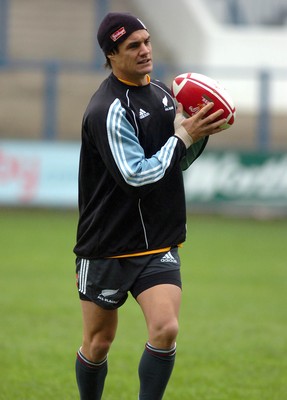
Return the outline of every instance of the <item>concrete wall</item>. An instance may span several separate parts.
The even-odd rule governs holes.
[[[185,64],[198,65],[204,65],[210,67],[240,67],[259,68],[263,67],[270,68],[287,67],[287,26],[279,28],[272,27],[228,26],[219,24],[202,0],[179,0],[175,1],[157,0],[147,0],[143,2],[134,0],[142,15],[148,21],[153,33],[161,38],[161,40],[168,49],[175,63],[179,65]]]
[[[285,49],[287,42],[286,29],[261,29],[223,27],[204,6],[205,2],[197,0],[145,0],[111,0],[106,2],[112,11],[129,11],[139,16],[148,26],[151,33],[154,52],[154,63],[166,66],[166,72],[163,77],[166,84],[170,85],[174,76],[182,72],[193,71],[204,73],[222,81],[233,97],[237,108],[237,122],[232,130],[234,134],[226,133],[221,140],[217,140],[214,146],[225,147],[256,148],[260,99],[259,71],[263,68],[271,71],[272,85],[269,96],[272,109],[272,149],[286,148],[287,102],[285,97],[287,77],[285,71],[287,64],[287,53]],[[96,28],[94,0],[51,0],[42,7],[38,0],[16,0],[11,0],[9,27],[9,54],[12,59],[29,60],[42,60],[59,59],[64,61],[89,62],[95,57],[95,34]],[[28,69],[15,67],[11,69],[3,67],[0,71],[0,137],[9,138],[41,138],[45,112],[44,105],[44,96],[46,85],[45,71],[40,66]],[[79,68],[69,70],[62,70],[57,79],[58,96],[56,107],[59,139],[79,139],[82,114],[90,97],[100,82],[108,72],[103,69],[99,72]],[[163,78],[155,69],[153,76]]]

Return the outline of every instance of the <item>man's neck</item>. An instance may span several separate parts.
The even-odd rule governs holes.
[[[120,78],[115,75],[119,81],[120,81],[126,84],[126,85],[133,86],[144,86],[150,83],[150,77],[147,73],[143,79],[141,83],[138,83],[124,79]]]

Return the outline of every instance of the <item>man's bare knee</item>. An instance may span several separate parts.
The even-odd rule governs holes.
[[[152,345],[158,348],[163,348],[163,349],[172,347],[175,343],[178,332],[178,324],[177,320],[172,320],[174,321],[167,321],[166,323],[162,324],[157,324],[149,328],[149,340]]]

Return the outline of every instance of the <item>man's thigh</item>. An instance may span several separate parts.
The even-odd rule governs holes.
[[[83,340],[81,350],[82,354],[89,360],[95,362],[100,362],[105,358],[114,339],[116,334],[118,319],[117,310],[107,310],[90,301],[81,300],[83,323]]]
[[[182,292],[180,287],[172,284],[161,284],[152,287],[144,291],[138,295],[137,300],[142,309],[148,324],[154,324],[163,323],[168,320],[175,318],[177,320],[179,316]]]
[[[140,305],[145,317],[148,330],[148,341],[153,346],[160,349],[166,349],[174,346],[178,331],[178,321],[181,299],[181,288],[172,284],[160,284],[152,287],[142,292],[137,298],[137,300]]]

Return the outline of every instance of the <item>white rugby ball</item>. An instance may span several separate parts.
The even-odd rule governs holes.
[[[223,109],[224,113],[218,119],[226,118],[226,123],[220,127],[227,130],[234,122],[236,114],[236,110],[232,98],[225,88],[217,81],[204,75],[196,73],[184,73],[174,78],[171,89],[173,95],[177,102],[181,103],[185,112],[190,116],[192,116],[196,113],[203,107],[210,102],[214,102],[214,106],[209,113],[213,113],[219,109]]]

